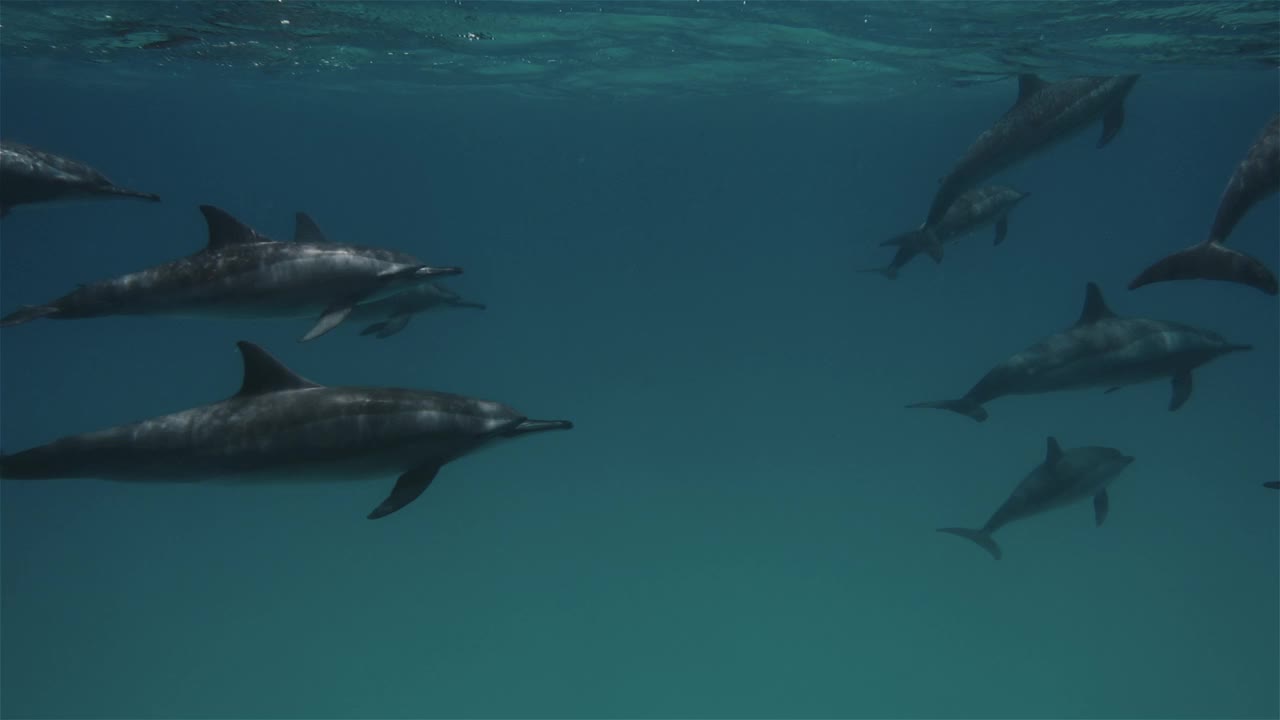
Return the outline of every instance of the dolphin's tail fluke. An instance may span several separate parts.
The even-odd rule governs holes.
[[[1213,241],[1207,241],[1167,256],[1144,270],[1129,285],[1130,290],[1157,282],[1196,279],[1214,280],[1241,284],[1253,287],[1271,295],[1276,295],[1278,290],[1277,278],[1262,262],[1248,255]]]
[[[922,227],[918,229],[899,234],[881,243],[881,246],[897,246],[920,252],[925,252],[936,262],[941,262],[944,254],[942,243],[933,230],[927,227]]]
[[[24,305],[14,312],[7,315],[0,319],[0,327],[7,327],[20,324],[41,318],[57,315],[58,311],[56,307],[45,305],[40,306],[28,305]]]
[[[988,418],[988,414],[981,404],[967,398],[959,398],[959,399],[917,403],[908,405],[907,408],[928,408],[949,410],[966,416],[978,422],[983,422]]]
[[[979,530],[962,528],[939,528],[937,532],[952,534],[972,541],[984,549],[996,560],[1000,560],[1002,556],[1002,551],[989,532],[983,530]]]

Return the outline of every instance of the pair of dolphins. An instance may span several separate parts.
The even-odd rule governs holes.
[[[892,279],[903,266],[922,251],[940,263],[943,243],[995,223],[997,245],[1007,234],[1007,214],[1026,194],[1003,186],[976,188],[977,184],[1071,137],[1098,119],[1103,122],[1097,148],[1105,147],[1124,126],[1124,101],[1140,76],[1080,77],[1049,84],[1034,74],[1019,75],[1019,93],[1014,105],[973,143],[940,184],[922,227],[895,237],[881,244],[899,247],[889,266],[872,270]],[[1264,126],[1227,183],[1207,240],[1166,257],[1141,272],[1129,285],[1130,290],[1157,282],[1197,279],[1217,280],[1247,285],[1272,295],[1277,294],[1277,277],[1257,259],[1224,246],[1226,239],[1243,216],[1257,203],[1280,190],[1280,112]]]

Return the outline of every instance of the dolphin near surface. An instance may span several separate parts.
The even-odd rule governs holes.
[[[1019,78],[1019,90],[1016,102],[1008,111],[974,141],[949,173],[941,180],[923,227],[932,227],[940,223],[952,204],[960,195],[1000,172],[1075,135],[1092,123],[1102,120],[1102,131],[1096,147],[1103,148],[1118,134],[1124,124],[1124,101],[1140,77],[1136,74],[1116,76],[1078,77],[1050,83],[1033,74],[1021,74]]]
[[[64,438],[0,458],[0,477],[7,480],[81,478],[144,482],[299,482],[361,480],[400,474],[388,497],[367,516],[380,519],[404,507],[424,492],[445,464],[512,438],[574,427],[570,421],[533,420],[503,404],[446,393],[394,388],[324,386],[299,376],[256,344],[238,342],[245,370],[240,391],[226,400],[130,424]]]
[[[156,194],[118,186],[97,170],[81,162],[11,141],[0,141],[0,217],[6,216],[12,208],[21,205],[113,198],[132,198],[156,202],[161,198]]]
[[[208,244],[196,253],[151,268],[83,286],[44,305],[26,306],[0,319],[0,328],[40,319],[74,319],[121,315],[150,315],[263,318],[319,316],[315,324],[300,340],[305,342],[326,333],[345,320],[359,303],[377,300],[437,278],[462,273],[461,268],[428,266],[413,256],[398,251],[318,241],[283,242],[269,239],[217,207],[199,206],[208,226]]]
[[[464,299],[456,293],[438,283],[428,281],[381,299],[356,305],[349,318],[353,322],[365,322],[377,320],[360,331],[362,336],[372,335],[379,339],[384,339],[400,332],[406,328],[414,315],[436,309],[461,308],[484,310],[486,305]],[[295,214],[295,226],[294,241],[298,243],[326,243],[330,242],[314,220],[307,213],[299,212]]]
[[[1025,476],[1010,495],[981,528],[973,529],[952,527],[939,528],[938,532],[956,535],[973,541],[999,561],[1003,552],[991,535],[1012,522],[1090,498],[1093,502],[1096,526],[1101,527],[1109,512],[1108,487],[1135,459],[1113,448],[1092,446],[1063,450],[1053,436],[1047,438],[1047,451],[1043,462]]]
[[[1098,286],[1090,281],[1087,285],[1084,306],[1077,322],[1069,328],[1039,341],[994,367],[960,399],[915,403],[906,407],[951,410],[980,422],[988,418],[984,404],[1002,396],[1035,394],[1105,386],[1109,392],[1120,387],[1166,378],[1172,379],[1172,396],[1168,410],[1177,411],[1192,393],[1192,370],[1222,355],[1252,349],[1249,345],[1231,344],[1216,333],[1173,322],[1142,318],[1117,316],[1107,305]]]
[[[1246,254],[1226,247],[1225,242],[1240,219],[1257,203],[1280,190],[1280,112],[1268,122],[1237,166],[1224,189],[1208,238],[1202,242],[1169,255],[1142,271],[1128,286],[1131,290],[1153,283],[1180,280],[1199,279],[1229,282],[1250,286],[1274,296],[1280,291],[1275,274],[1260,261]]]
[[[886,267],[868,269],[863,272],[877,272],[890,279],[895,279],[899,270],[924,251],[936,262],[942,262],[944,244],[994,224],[994,245],[1000,245],[1006,238],[1008,231],[1008,214],[1030,194],[1008,186],[994,185],[967,191],[955,200],[937,225],[906,232],[883,242],[880,246],[897,246],[896,254]]]

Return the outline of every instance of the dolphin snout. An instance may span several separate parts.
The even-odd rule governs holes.
[[[417,277],[438,277],[458,275],[463,274],[463,269],[459,267],[437,267],[423,266],[413,274]]]
[[[571,430],[574,426],[571,421],[563,420],[538,420],[524,419],[506,432],[508,436],[517,436],[546,431],[559,430]]]

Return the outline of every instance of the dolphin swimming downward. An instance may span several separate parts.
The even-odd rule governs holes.
[[[1124,123],[1124,100],[1139,78],[1137,74],[1097,77],[1078,77],[1050,83],[1033,74],[1019,75],[1019,93],[1015,104],[997,121],[977,138],[947,176],[942,179],[922,229],[932,227],[940,223],[953,202],[963,193],[996,174],[1048,148],[1073,136],[1098,119],[1102,119],[1102,132],[1096,146],[1101,149],[1116,136]]]
[[[462,273],[462,269],[429,267],[407,253],[323,241],[281,242],[265,237],[219,208],[203,204],[200,208],[208,225],[208,245],[197,253],[144,270],[86,285],[44,305],[24,307],[0,319],[1,328],[41,318],[71,319],[121,315],[163,315],[260,318],[320,316],[313,328],[300,340],[307,341],[326,333],[345,320],[357,304],[383,298],[439,277]]]
[[[998,560],[1003,556],[1001,550],[993,538],[993,533],[1009,523],[1092,497],[1095,511],[1095,524],[1100,528],[1109,511],[1108,487],[1123,469],[1133,462],[1134,458],[1112,448],[1089,446],[1063,451],[1054,437],[1048,437],[1045,460],[1025,477],[981,529],[939,528],[938,532],[953,534],[974,541]]]
[[[1163,258],[1140,273],[1129,285],[1129,290],[1157,282],[1192,279],[1218,280],[1251,286],[1271,295],[1276,295],[1279,289],[1276,276],[1260,261],[1244,253],[1228,248],[1224,244],[1237,223],[1256,203],[1280,190],[1280,113],[1276,113],[1265,126],[1231,176],[1223,193],[1207,240]]]
[[[1174,412],[1186,402],[1192,391],[1192,371],[1219,356],[1232,352],[1253,349],[1248,345],[1230,344],[1216,333],[1173,322],[1142,318],[1116,316],[1107,306],[1097,285],[1091,282],[1087,286],[1084,306],[1078,321],[1070,328],[1043,339],[999,364],[959,399],[910,404],[909,408],[936,408],[954,411],[980,422],[988,418],[984,404],[1002,396],[1040,393],[1105,386],[1109,392],[1123,386],[1172,377],[1172,396],[1169,409]]]
[[[159,195],[117,186],[100,172],[83,163],[34,148],[24,144],[8,141],[0,141],[0,218],[5,216],[17,205],[121,197],[127,197],[159,202]]]
[[[504,440],[546,431],[572,429],[572,422],[532,420],[503,404],[438,392],[392,388],[334,387],[320,385],[297,375],[257,345],[238,342],[244,365],[243,385],[235,395],[223,401],[104,430],[71,436],[0,458],[0,479],[97,478],[120,481],[159,482],[311,482],[319,480],[361,480],[400,473],[389,496],[368,515],[369,520],[385,517],[416,499],[430,484],[443,465]]]

